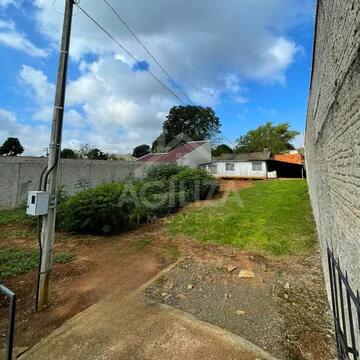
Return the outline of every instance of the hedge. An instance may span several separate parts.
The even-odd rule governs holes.
[[[103,184],[95,188],[82,191],[64,200],[58,207],[58,226],[64,229],[81,233],[93,233],[112,234],[126,229],[134,223],[141,222],[154,217],[161,217],[174,212],[187,203],[194,200],[206,198],[218,190],[216,179],[207,173],[201,170],[187,168],[174,164],[157,166],[149,172],[149,176],[145,179],[124,183]]]
[[[122,195],[124,188],[124,184],[118,183],[112,184],[104,184],[92,189],[82,191],[69,198],[61,204],[58,209],[58,222],[59,226],[68,230],[84,233],[100,233],[109,234],[118,232],[127,228],[129,224],[130,217],[135,208],[135,203],[122,199]]]
[[[147,176],[147,179],[156,180],[168,180],[182,171],[186,169],[186,167],[175,164],[177,163],[172,163],[170,164],[165,164],[155,165],[149,168]]]
[[[187,199],[190,201],[203,200],[212,197],[219,189],[217,180],[214,177],[203,170],[197,169],[186,168],[174,176],[170,180],[175,186],[176,191],[186,191],[187,195]]]

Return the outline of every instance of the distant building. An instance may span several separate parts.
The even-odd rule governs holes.
[[[276,177],[276,174],[268,174],[268,168],[267,163],[271,156],[271,151],[263,151],[263,152],[232,154],[223,154],[211,162],[201,165],[202,169],[206,170],[211,174],[217,177],[224,178],[244,178],[265,179],[272,175]]]
[[[301,178],[305,176],[304,165],[304,160],[300,154],[282,154],[272,156],[271,152],[267,150],[262,152],[231,154],[223,154],[212,161],[201,165],[202,169],[206,170],[213,175],[220,178],[238,178],[261,179],[282,177],[293,178]]]
[[[136,162],[140,162],[149,164],[162,163],[174,163],[195,168],[204,163],[211,162],[211,147],[210,142],[206,141],[189,141],[178,146],[174,148],[168,152],[160,153],[151,153],[137,159]]]
[[[285,178],[305,178],[306,174],[303,155],[297,152],[289,152],[291,153],[273,155],[269,162],[269,171],[276,171],[278,177]]]

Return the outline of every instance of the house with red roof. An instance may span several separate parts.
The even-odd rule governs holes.
[[[151,153],[137,159],[136,162],[140,162],[149,165],[157,163],[174,163],[195,168],[202,164],[211,162],[211,145],[209,141],[191,141],[180,144],[168,152],[164,153]]]

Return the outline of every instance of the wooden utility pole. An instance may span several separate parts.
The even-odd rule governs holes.
[[[49,209],[47,215],[43,215],[43,220],[41,234],[41,249],[40,253],[41,257],[40,270],[37,287],[37,301],[36,305],[38,312],[48,305],[49,284],[52,262],[52,258],[55,228],[57,187],[58,177],[59,162],[61,147],[64,107],[69,50],[72,19],[74,0],[66,0],[65,9],[58,72],[57,82],[53,115],[48,164],[47,171],[45,177],[45,185],[46,189],[49,193]]]

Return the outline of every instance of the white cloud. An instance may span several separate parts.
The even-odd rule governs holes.
[[[7,46],[16,50],[22,51],[32,56],[37,57],[46,57],[48,52],[36,46],[30,41],[26,37],[26,35],[15,30],[14,22],[10,21],[6,21],[0,20],[0,29],[5,29],[5,31],[0,32],[0,44]]]
[[[27,125],[18,121],[16,114],[7,110],[0,108],[0,141],[4,141],[8,137],[18,137],[25,150],[23,155],[40,155],[45,153],[43,151],[49,142],[49,130],[47,127],[42,125],[34,126]]]
[[[130,25],[166,68],[188,88],[210,86],[211,79],[217,78],[220,72],[236,73],[246,79],[253,79],[283,81],[287,69],[293,60],[299,47],[285,36],[286,31],[293,26],[306,21],[310,21],[313,11],[313,0],[248,0],[228,0],[226,6],[217,0],[209,0],[204,7],[202,2],[155,0],[150,4],[141,0],[128,1],[121,0],[111,2],[121,13]],[[90,52],[102,55],[116,52],[125,57],[118,46],[104,34],[80,12],[74,19],[71,46],[71,53],[75,60]],[[104,3],[99,4],[97,0],[89,0],[81,5],[122,42],[126,47],[140,58],[151,60],[143,50],[131,37],[119,21]],[[38,25],[41,31],[51,39],[54,43],[58,43],[61,24],[61,15],[55,12],[49,1],[36,0]]]
[[[84,126],[84,119],[82,115],[77,111],[73,109],[71,109],[65,113],[65,125],[70,127],[73,128],[83,128]]]
[[[50,122],[52,115],[52,107],[51,105],[53,102],[55,90],[55,86],[49,82],[47,76],[41,71],[33,68],[29,66],[23,65],[19,73],[19,80],[21,84],[28,87],[24,89],[30,88],[29,95],[35,103],[36,107],[33,112],[33,118],[37,120],[46,121]]]
[[[20,2],[21,1],[11,0],[0,0],[0,7],[6,7],[10,5],[13,5],[18,6]]]
[[[295,148],[299,148],[304,147],[304,134],[302,131],[300,134],[296,136],[293,142],[293,144]]]
[[[15,23],[13,21],[9,21],[1,20],[0,18],[0,29],[7,29],[14,30],[15,28]]]
[[[155,0],[151,2],[140,0],[111,0],[112,4],[118,9],[141,39],[196,103],[206,106],[215,106],[226,96],[241,104],[251,101],[251,95],[247,89],[247,82],[285,83],[287,71],[296,58],[302,47],[287,35],[294,26],[313,20],[313,0],[228,0],[226,6],[218,0],[208,0],[205,7],[202,1],[181,1]],[[133,61],[80,12],[73,19],[73,26],[70,52],[73,66],[77,66],[81,75],[71,79],[67,90],[64,141],[68,146],[88,142],[108,151],[128,151],[138,143],[150,143],[161,130],[161,125],[170,107],[179,102],[146,72],[132,71]],[[104,3],[92,0],[80,3],[123,44],[140,59],[148,61],[152,71],[170,86],[166,78],[145,52],[131,37]],[[33,118],[46,121],[51,117],[54,92],[54,86],[40,70],[24,66],[21,70],[19,78],[28,88],[36,106],[33,112]],[[34,0],[37,29],[49,39],[53,48],[58,48],[62,22],[62,15],[55,11],[50,0]],[[95,60],[89,61],[88,53],[95,55]],[[179,90],[172,88],[180,95]]]

